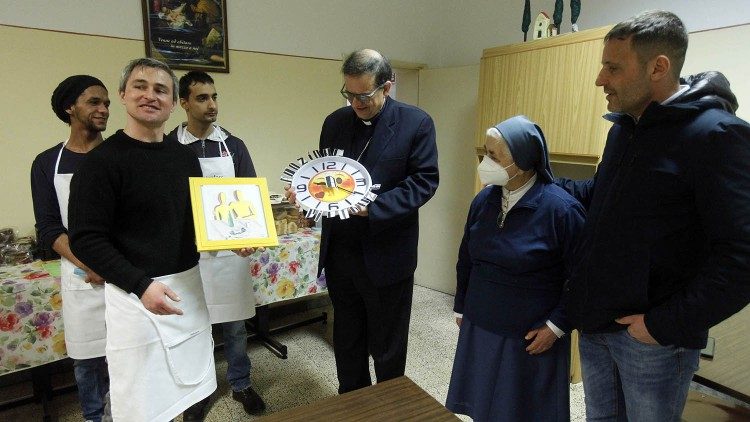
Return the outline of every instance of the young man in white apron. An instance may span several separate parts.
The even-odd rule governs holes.
[[[39,242],[47,252],[52,250],[61,256],[61,292],[67,354],[74,360],[74,372],[84,419],[99,422],[104,411],[104,397],[109,389],[105,351],[106,337],[104,287],[102,278],[79,261],[70,249],[67,231],[68,223],[68,203],[71,178],[88,152],[101,144],[109,115],[109,101],[107,89],[99,79],[86,75],[76,75],[67,78],[58,85],[51,98],[52,109],[59,118],[70,126],[70,134],[67,140],[39,154],[32,164],[31,173],[32,196]]]
[[[114,421],[169,421],[192,405],[210,395],[217,388],[210,323],[200,275],[191,210],[188,178],[201,176],[200,166],[194,153],[180,143],[164,142],[164,124],[175,106],[177,82],[173,72],[162,62],[145,58],[131,61],[123,71],[119,89],[120,100],[128,113],[125,128],[116,132],[89,155],[72,179],[69,212],[71,248],[79,259],[107,280],[105,287],[107,338],[106,353],[109,366],[111,409]]]
[[[250,274],[249,260],[229,251],[220,251],[216,253],[201,253],[200,270],[211,322],[222,324],[225,355],[228,363],[227,378],[232,390],[232,397],[241,403],[247,413],[257,413],[265,408],[264,402],[251,386],[250,377],[251,362],[247,354],[247,334],[244,320],[255,316],[255,301]],[[187,122],[180,125],[168,135],[169,141],[176,141],[189,147],[197,154],[204,177],[257,177],[252,160],[243,141],[216,125],[218,110],[217,95],[213,79],[205,72],[191,71],[180,78],[179,85],[180,104],[187,114]],[[207,410],[209,399],[205,399],[185,411],[184,421],[202,420]]]

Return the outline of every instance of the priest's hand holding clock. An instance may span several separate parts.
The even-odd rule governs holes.
[[[371,178],[364,166],[357,161],[343,156],[343,151],[334,149],[325,149],[320,151],[314,151],[306,157],[298,158],[296,162],[290,163],[280,180],[290,183],[286,188],[285,194],[290,203],[295,203],[304,211],[307,218],[313,218],[317,221],[322,217],[337,217],[345,219],[353,215],[358,216],[368,216],[367,206],[378,196],[371,191],[378,186],[373,186]]]

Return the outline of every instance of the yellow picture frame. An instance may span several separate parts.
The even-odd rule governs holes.
[[[267,185],[266,178],[251,178],[189,177],[192,210],[195,230],[197,250],[201,252],[238,249],[246,247],[255,247],[278,246],[278,242]]]

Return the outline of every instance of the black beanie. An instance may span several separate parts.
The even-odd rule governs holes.
[[[79,96],[88,88],[92,86],[101,86],[106,89],[105,85],[98,79],[92,76],[86,75],[75,75],[67,78],[60,83],[53,92],[51,99],[51,105],[53,110],[59,119],[70,125],[70,116],[66,111],[70,106],[74,104]]]

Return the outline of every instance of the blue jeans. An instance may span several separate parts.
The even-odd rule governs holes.
[[[233,391],[238,392],[243,390],[250,386],[250,373],[251,363],[247,353],[247,332],[245,326],[245,321],[235,321],[222,323],[223,336],[225,355],[228,364],[227,375],[227,379]]]
[[[645,344],[636,340],[625,330],[609,333],[581,334],[579,346],[581,361],[587,420],[592,421],[630,421],[634,422],[651,421],[659,422],[680,421],[692,377],[698,366],[700,350],[677,347]]]
[[[73,361],[75,378],[78,389],[79,398],[84,419],[96,422],[100,422],[104,409],[104,397],[109,390],[109,383],[107,363],[104,356],[90,359],[74,359]]]

